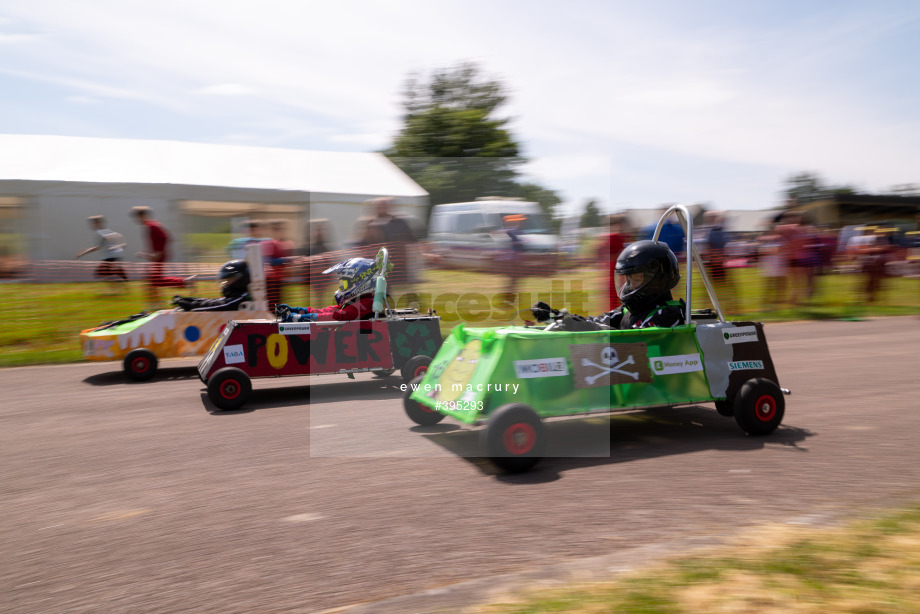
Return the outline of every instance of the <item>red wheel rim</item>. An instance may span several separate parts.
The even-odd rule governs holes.
[[[774,418],[777,412],[777,407],[776,402],[772,395],[766,394],[758,399],[755,406],[755,412],[758,419],[763,422],[768,422]]]
[[[221,383],[220,388],[220,393],[223,399],[232,400],[236,398],[240,395],[242,388],[237,380],[229,379]]]
[[[149,368],[149,364],[146,358],[142,357],[138,357],[133,360],[131,364],[132,370],[136,373],[141,373],[145,372]]]
[[[413,373],[413,378],[421,376],[427,373],[428,367],[427,365],[425,365],[417,367]]]
[[[515,423],[507,428],[503,435],[503,443],[505,448],[509,453],[517,455],[525,454],[532,450],[536,443],[536,432],[533,426],[527,423]]]

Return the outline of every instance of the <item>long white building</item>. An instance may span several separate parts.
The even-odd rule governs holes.
[[[140,229],[129,214],[133,206],[147,205],[175,237],[172,261],[192,259],[186,233],[226,232],[229,220],[245,218],[288,219],[291,238],[297,245],[307,242],[302,231],[308,219],[328,219],[338,247],[352,235],[356,219],[374,214],[363,205],[369,199],[380,196],[394,197],[397,212],[423,219],[429,194],[380,153],[329,152],[180,142],[27,135],[0,135],[0,236],[6,256],[15,255],[31,260],[68,260],[93,241],[85,219],[92,215],[104,215],[112,229],[123,234],[128,244],[126,258],[145,248]]]

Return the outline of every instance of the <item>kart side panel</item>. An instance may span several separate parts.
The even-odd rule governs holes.
[[[216,371],[226,366],[239,368],[252,378],[335,373],[366,370],[388,370],[393,368],[388,327],[386,321],[357,321],[334,323],[282,323],[270,321],[233,321],[229,333],[225,333],[210,351],[200,365],[207,365],[206,373],[199,372],[205,381]]]
[[[733,400],[744,383],[752,378],[766,378],[779,385],[778,379],[768,346],[762,323],[746,322],[702,324],[697,326],[697,337],[704,356],[705,366],[710,384],[710,392],[714,398]]]
[[[132,350],[145,347],[160,358],[196,356],[204,353],[230,320],[243,318],[268,317],[268,313],[248,311],[190,312],[171,309],[158,311],[141,318],[115,326],[90,329],[81,332],[81,341],[84,358],[92,361],[119,360]]]
[[[401,317],[397,319],[387,321],[391,346],[392,364],[394,369],[400,369],[412,357],[418,355],[434,357],[441,345],[442,341],[440,330],[440,317]]]
[[[477,422],[501,405],[513,402],[526,403],[543,417],[557,416],[612,409],[704,402],[712,399],[693,325],[669,329],[655,329],[576,332],[549,332],[517,327],[490,330],[455,328],[434,359],[424,380],[410,398],[468,424]]]

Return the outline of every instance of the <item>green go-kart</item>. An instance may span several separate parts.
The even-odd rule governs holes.
[[[571,332],[558,330],[556,321],[544,327],[509,326],[495,329],[455,327],[431,362],[426,373],[410,382],[403,401],[407,415],[418,425],[431,426],[449,416],[466,425],[484,425],[483,442],[485,454],[500,468],[514,473],[532,468],[544,455],[547,435],[542,421],[546,418],[623,410],[713,402],[720,415],[733,416],[742,430],[751,435],[769,435],[782,423],[787,390],[780,387],[761,323],[726,321],[699,254],[691,241],[686,273],[686,324],[677,327]],[[692,311],[692,266],[694,261],[714,309]],[[663,214],[653,235],[656,240],[667,217],[677,212],[688,238],[693,236],[693,222],[686,208],[678,204]]]

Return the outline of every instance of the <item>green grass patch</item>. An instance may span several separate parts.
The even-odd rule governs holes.
[[[79,340],[80,331],[110,320],[120,319],[146,308],[141,280],[120,284],[97,282],[56,284],[0,283],[0,366],[23,365],[79,361],[82,357]],[[456,270],[425,270],[419,283],[409,288],[392,288],[393,307],[417,306],[423,311],[433,307],[441,317],[442,334],[462,322],[475,327],[492,327],[523,323],[530,313],[518,313],[538,300],[582,314],[595,315],[605,311],[603,287],[607,276],[588,268],[519,279],[515,296],[508,297],[509,283],[506,276]],[[907,315],[920,313],[920,279],[888,278],[877,301],[868,305],[861,299],[862,275],[840,273],[819,278],[817,294],[799,306],[778,304],[777,297],[770,295],[756,268],[732,270],[730,285],[715,288],[727,318],[737,320],[777,321],[809,319],[858,319],[871,316]],[[286,284],[282,300],[294,306],[325,306],[334,303],[335,280],[315,288],[297,283]],[[220,295],[215,281],[203,281],[184,293],[212,297]],[[223,250],[229,235],[201,233],[200,244]],[[694,306],[709,307],[705,289],[697,279],[694,283]],[[179,290],[162,289],[159,308],[167,308],[170,296]],[[684,297],[685,283],[675,288],[675,296]]]
[[[677,614],[706,612],[811,613],[865,614],[920,611],[920,505],[915,505],[874,518],[856,521],[842,527],[826,529],[795,528],[782,525],[762,527],[739,536],[737,545],[671,560],[610,582],[529,592],[508,603],[491,604],[476,610],[484,614],[530,614],[554,612],[589,614],[604,612]]]

